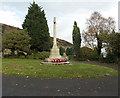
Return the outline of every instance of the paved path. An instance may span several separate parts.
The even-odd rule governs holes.
[[[3,76],[3,96],[117,96],[118,92],[118,78],[116,77],[112,77],[97,79],[49,79],[33,78],[9,76]]]

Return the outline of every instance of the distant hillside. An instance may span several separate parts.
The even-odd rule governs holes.
[[[61,39],[57,38],[57,43],[60,48],[61,46],[65,48],[70,47],[72,47],[72,43],[69,42]],[[2,30],[9,30],[7,31],[15,29],[20,30],[22,30],[20,28],[11,26],[9,25],[4,24],[0,23],[0,28],[2,25]],[[53,40],[53,37],[50,38]]]
[[[57,45],[60,47],[65,47],[63,48],[72,47],[72,43],[69,42],[61,39],[57,38]],[[53,40],[53,37],[50,38]]]
[[[14,30],[12,29],[22,30],[20,28],[8,25],[0,23],[0,28],[2,25],[2,29],[5,30]]]

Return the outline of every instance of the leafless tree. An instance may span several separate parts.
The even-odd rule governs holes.
[[[87,18],[86,27],[86,31],[83,31],[83,35],[82,35],[84,39],[84,44],[89,45],[87,46],[95,49],[96,48],[99,55],[100,55],[102,46],[103,46],[102,43],[104,42],[105,38],[103,36],[107,34],[110,34],[112,31],[113,30],[115,29],[115,23],[114,19],[110,17],[106,18],[103,17],[100,13],[95,11],[95,12],[92,13],[90,18],[88,20]]]

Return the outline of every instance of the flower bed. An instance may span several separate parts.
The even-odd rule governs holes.
[[[61,59],[54,59],[50,61],[53,63],[58,63],[67,62],[67,59],[65,58]]]

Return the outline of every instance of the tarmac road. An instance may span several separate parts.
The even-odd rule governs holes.
[[[33,78],[24,77],[8,76],[3,76],[2,82],[3,80],[2,86],[3,84],[2,92],[3,96],[118,96],[118,77],[113,77],[90,79],[51,79]]]

